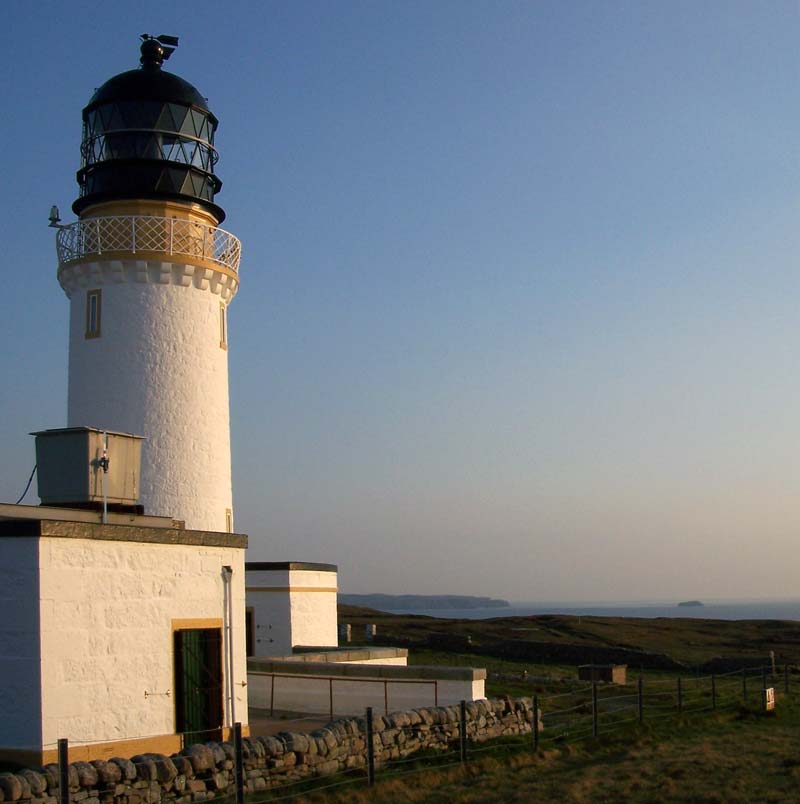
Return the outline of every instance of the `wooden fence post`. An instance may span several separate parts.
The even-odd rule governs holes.
[[[65,737],[57,741],[58,750],[59,780],[59,804],[70,804],[69,768],[68,751],[68,741]]]
[[[244,778],[243,757],[242,734],[240,721],[234,724],[234,741],[235,763],[236,804],[244,804]]]
[[[375,764],[373,738],[373,712],[372,707],[367,707],[366,712],[367,740],[367,760],[368,782],[369,786],[374,786],[375,782]]]
[[[638,714],[638,721],[641,725],[643,722],[643,678],[640,676],[638,679],[638,692],[637,696]]]
[[[460,751],[460,761],[464,764],[467,760],[467,752],[466,703],[464,699],[460,703],[459,735]]]

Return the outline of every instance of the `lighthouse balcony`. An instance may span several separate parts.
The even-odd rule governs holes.
[[[88,218],[60,228],[57,237],[57,250],[60,267],[103,255],[108,258],[120,255],[140,254],[144,257],[155,255],[167,255],[205,263],[211,263],[227,272],[238,273],[241,254],[241,243],[234,235],[220,228],[185,219],[144,215],[120,215]]]

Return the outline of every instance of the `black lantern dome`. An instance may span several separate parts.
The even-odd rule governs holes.
[[[189,201],[201,204],[221,222],[226,214],[213,200],[222,185],[214,170],[218,156],[213,144],[218,121],[197,89],[180,77],[162,70],[162,65],[177,45],[176,37],[142,35],[141,68],[116,75],[97,89],[83,112],[83,136],[81,148],[81,169],[76,173],[81,195],[73,204],[73,210],[77,215],[92,204],[119,199],[157,199]]]

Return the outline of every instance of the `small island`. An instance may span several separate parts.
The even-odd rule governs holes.
[[[690,600],[677,603],[678,607],[700,607],[704,606],[703,602],[696,600]]]

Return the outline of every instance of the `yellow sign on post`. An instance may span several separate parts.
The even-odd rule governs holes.
[[[772,688],[765,688],[763,692],[764,707],[765,711],[771,711],[775,709],[775,689],[771,687]]]

